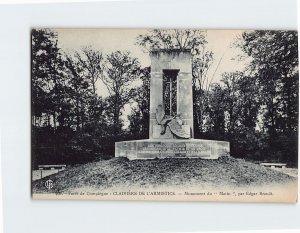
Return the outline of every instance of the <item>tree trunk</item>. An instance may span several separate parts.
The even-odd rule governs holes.
[[[53,124],[54,132],[55,134],[56,128],[56,114],[57,113],[53,112],[53,122],[54,126]]]

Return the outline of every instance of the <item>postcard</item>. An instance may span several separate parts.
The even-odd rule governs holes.
[[[31,30],[31,106],[32,198],[37,199],[137,200],[178,201],[282,202],[297,203],[298,163],[298,98],[299,82],[298,31],[278,30],[212,30],[190,29],[98,29],[36,28]]]

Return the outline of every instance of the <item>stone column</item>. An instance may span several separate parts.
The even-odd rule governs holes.
[[[157,107],[159,104],[163,104],[163,72],[151,72],[150,89],[150,115],[149,113],[150,118],[149,133],[149,138],[152,139],[153,139],[153,125],[156,125],[156,111]]]
[[[177,79],[177,113],[180,114],[184,124],[190,126],[191,134],[192,139],[194,137],[193,122],[193,103],[192,82],[192,74],[189,72],[179,72]]]

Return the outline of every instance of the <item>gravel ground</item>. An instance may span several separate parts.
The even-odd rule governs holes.
[[[126,188],[147,188],[170,187],[188,187],[195,186],[203,188],[210,187],[218,188],[223,187],[232,187],[230,188],[243,187],[260,186],[278,184],[284,184],[290,182],[296,182],[298,179],[287,174],[249,162],[243,160],[230,157],[222,157],[216,160],[205,160],[197,158],[172,158],[148,160],[135,160],[131,161],[125,158],[116,158],[94,162],[82,165],[68,167],[63,171],[33,182],[32,189],[32,193],[64,193],[75,190],[89,188],[100,190],[115,189],[119,187]],[[44,184],[49,178],[54,182],[54,186],[51,190],[47,190]]]

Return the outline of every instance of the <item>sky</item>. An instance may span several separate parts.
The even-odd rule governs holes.
[[[139,34],[143,34],[147,32],[147,29],[55,29],[58,33],[58,44],[64,51],[72,53],[74,51],[79,51],[82,47],[90,45],[96,49],[101,50],[105,55],[117,50],[124,51],[129,51],[133,57],[137,57],[143,67],[150,66],[150,56],[142,50],[136,43],[136,38]],[[213,53],[214,60],[208,72],[208,76],[213,79],[214,82],[219,82],[221,78],[221,74],[224,72],[229,72],[244,69],[244,64],[233,59],[242,52],[231,44],[242,34],[243,30],[207,30],[207,49],[212,51]],[[98,82],[98,89],[101,89],[105,93],[98,93],[105,96],[107,93],[101,82]]]
[[[129,51],[132,56],[137,58],[141,64],[142,67],[150,66],[150,58],[148,54],[144,52],[139,46],[135,44],[137,36],[141,34],[147,33],[148,29],[54,29],[58,34],[58,46],[66,52],[71,54],[75,51],[79,51],[82,47],[91,46],[97,50],[101,50],[104,54],[108,54],[114,51],[120,50],[121,51]],[[222,73],[226,72],[239,71],[243,70],[246,65],[242,62],[237,60],[237,55],[241,54],[241,50],[232,45],[240,35],[245,31],[243,30],[207,30],[207,50],[212,50],[214,59],[208,72],[209,80],[213,78],[213,82],[220,82]],[[96,85],[99,96],[108,96],[108,92],[104,84],[99,80]],[[130,105],[126,105],[123,113],[125,122],[129,113],[131,108]]]

